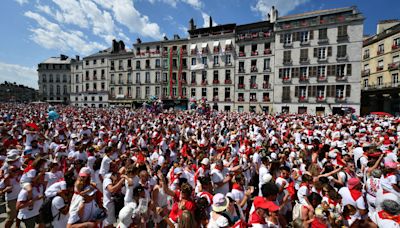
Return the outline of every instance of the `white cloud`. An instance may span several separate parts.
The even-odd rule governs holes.
[[[56,19],[61,23],[71,24],[76,25],[82,28],[87,28],[89,27],[89,23],[87,19],[87,14],[83,8],[80,3],[83,2],[87,2],[88,0],[52,0],[60,9],[61,10],[56,12]]]
[[[195,9],[199,10],[200,9],[203,7],[203,2],[202,4],[201,0],[147,0],[152,4],[153,4],[157,2],[161,2],[171,6],[172,7],[176,8],[179,2],[184,3],[189,5]]]
[[[306,3],[310,1],[311,0],[257,0],[257,2],[255,6],[251,6],[251,10],[257,12],[261,15],[263,19],[266,19],[270,9],[273,5],[276,8],[281,16],[285,15],[299,6]]]
[[[23,5],[28,3],[30,1],[28,0],[15,0],[18,4]]]
[[[100,49],[105,49],[105,46],[96,42],[87,41],[85,36],[81,31],[71,30],[64,30],[57,24],[51,22],[42,16],[33,12],[29,11],[24,14],[25,16],[34,20],[38,23],[39,27],[30,29],[32,33],[31,38],[34,42],[47,49],[56,49],[62,51],[72,51],[83,54],[89,54],[94,52]]]
[[[182,2],[189,4],[191,6],[196,9],[200,9],[203,8],[203,2],[202,4],[201,0],[182,0]]]
[[[201,12],[203,19],[203,28],[209,27],[210,21],[210,15],[206,14],[208,13],[202,12]],[[219,25],[215,22],[214,18],[212,24],[214,26],[215,26]]]
[[[19,65],[0,62],[0,81],[1,83],[5,81],[10,82],[15,82],[18,84],[22,84],[36,89],[38,88],[38,84],[37,79],[38,81],[37,73],[36,69],[23,66]]]

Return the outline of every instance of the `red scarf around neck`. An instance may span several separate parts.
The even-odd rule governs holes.
[[[354,201],[357,201],[362,195],[363,194],[359,191],[355,189],[350,189],[352,190],[349,190],[352,197]]]
[[[249,224],[266,224],[265,218],[259,216],[256,212],[255,210],[251,215],[250,217]]]
[[[378,212],[378,214],[379,218],[383,219],[387,219],[392,220],[398,223],[399,225],[400,223],[400,215],[391,215],[385,211],[381,210],[383,211]]]

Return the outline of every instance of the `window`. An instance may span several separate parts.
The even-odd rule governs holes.
[[[192,58],[191,61],[191,65],[196,65],[196,58]]]
[[[290,76],[290,68],[287,68],[283,69],[283,78],[289,78]]]
[[[87,83],[85,84],[86,90],[87,91],[89,91],[89,83]]]
[[[214,56],[214,65],[219,65],[219,56]]]
[[[369,49],[365,49],[364,52],[363,58],[366,59],[370,57],[370,53]]]
[[[283,38],[284,44],[291,44],[292,42],[292,34],[288,33],[289,34],[284,34]]]
[[[207,80],[207,71],[202,71],[202,82],[208,81]]]
[[[99,101],[102,101],[103,100],[102,96],[99,96]],[[99,106],[99,108],[101,104],[102,105],[101,103]]]
[[[318,59],[326,59],[327,55],[326,54],[326,47],[322,47],[324,48],[318,48],[318,56],[317,54]]]
[[[396,48],[400,47],[400,37],[396,38],[393,40],[392,50],[393,49],[398,49]]]
[[[346,65],[344,64],[340,64],[342,65],[337,65],[336,68],[336,75],[337,77],[341,77],[345,76],[345,69]]]
[[[66,83],[67,81],[67,75],[64,74],[63,77],[63,82]]]
[[[196,83],[196,73],[195,72],[191,72],[191,82],[192,84]]]
[[[111,61],[110,64],[110,69],[113,70],[115,69],[114,62],[115,61]]]
[[[120,87],[118,89],[120,95],[123,95],[123,89],[124,88]]]
[[[379,55],[384,53],[384,44],[379,44],[378,46],[378,50],[377,54]]]
[[[156,83],[160,82],[161,80],[160,72],[156,72]]]
[[[218,98],[218,88],[213,88],[213,98]]]
[[[379,60],[378,63],[377,71],[378,69],[378,71],[383,70],[384,66],[383,60]]]
[[[79,91],[79,86],[75,86],[75,93],[78,93]],[[44,89],[45,91],[45,87],[43,87]]]
[[[284,51],[283,63],[290,63],[291,61],[291,51]]]
[[[300,77],[307,78],[307,67],[300,67]]]
[[[160,95],[160,87],[156,86],[158,87],[155,87],[155,95],[158,96]]]
[[[239,93],[238,96],[238,101],[244,101],[244,93]]]
[[[168,88],[165,88],[164,86],[163,91],[163,96],[166,97],[168,96]]]
[[[202,57],[202,64],[207,65],[207,57],[203,56],[205,57]]]
[[[242,61],[240,62],[239,63],[239,73],[244,73],[245,72],[244,67],[244,62]]]
[[[131,73],[127,73],[127,83],[130,84],[132,83],[132,78]]]
[[[105,59],[103,57],[101,60],[102,65],[105,61]]]
[[[88,66],[89,65],[89,61],[87,59],[85,64]]]
[[[214,82],[219,80],[218,73],[218,71],[216,70],[214,70],[213,75],[213,80]]]
[[[393,75],[392,73],[392,83],[395,84],[399,83],[399,80],[398,73],[394,73]]]
[[[268,83],[269,81],[269,75],[264,75],[263,77],[264,83]]]
[[[229,65],[231,64],[231,55],[226,55],[226,64]]]
[[[338,26],[338,37],[347,37],[348,33],[347,35],[347,25],[341,25],[343,26]]]
[[[368,87],[368,79],[364,79],[364,87]]]
[[[264,69],[263,67],[264,71],[270,69],[270,59],[268,58],[266,59],[264,59]]]
[[[231,78],[231,70],[226,70],[225,73],[225,80],[228,81],[229,80],[230,82]]]
[[[163,82],[167,82],[167,73],[163,73],[163,77],[162,80]]]
[[[257,78],[254,74],[252,77],[251,75],[250,82],[251,88],[253,88],[257,86],[256,82],[256,78]]]
[[[68,93],[67,88],[67,86],[65,84],[63,87],[63,94],[67,94]]]
[[[47,81],[46,78],[46,74],[43,74],[42,77],[42,82],[46,82]]]
[[[380,76],[376,79],[378,79],[378,85],[383,85],[383,76]]]
[[[60,95],[61,91],[60,90],[60,85],[57,85],[56,88],[56,94],[59,95]]]
[[[146,72],[145,75],[145,81],[146,83],[150,83],[150,72]]]
[[[345,45],[339,45],[341,46],[337,46],[337,57],[339,58],[343,58],[347,56],[347,49],[346,51],[347,46]]]
[[[167,68],[168,66],[167,60],[165,58],[163,61],[163,68]]]
[[[343,98],[344,96],[344,85],[337,85],[336,88],[336,97],[339,98]]]
[[[196,95],[196,88],[191,88],[191,97],[195,97]]]
[[[147,86],[145,88],[145,96],[147,99],[150,95],[150,88],[151,87]],[[175,97],[177,95],[175,94],[174,94]],[[174,88],[175,90],[177,89],[175,88]],[[176,93],[176,91],[174,92]]]
[[[307,31],[302,31],[300,34],[300,42],[303,43],[308,42],[309,40],[309,32]]]
[[[140,63],[140,61],[136,61],[136,69],[140,69],[141,68]]]
[[[392,63],[398,63],[400,60],[399,55],[395,55],[397,56],[393,56]]]
[[[141,79],[140,81],[140,73],[136,73],[136,83],[140,83]]]
[[[327,32],[327,28],[322,28],[324,29],[319,29],[319,40],[321,40],[328,39]]]
[[[116,83],[115,82],[114,74],[111,74],[111,76],[110,83],[112,84]]]
[[[130,68],[132,68],[132,60],[130,59],[128,59],[127,63],[127,67]]]
[[[140,87],[136,87],[136,98],[140,99],[141,97],[141,91]]]
[[[224,93],[225,97],[225,100],[230,99],[230,88],[226,87],[228,88],[225,88],[225,95]]]
[[[104,91],[105,89],[105,83],[103,81],[101,84],[101,90]]]
[[[206,97],[207,93],[207,89],[206,88],[202,88],[202,97]]]
[[[119,84],[123,84],[123,76],[124,75],[120,74],[118,76],[118,82]]]
[[[238,84],[240,85],[244,85],[244,76],[239,76],[239,80]]]
[[[158,68],[160,68],[161,62],[160,64],[160,59],[156,59],[155,67]]]
[[[300,62],[304,62],[308,61],[308,49],[301,49],[300,52]]]
[[[250,93],[250,98],[249,96],[250,101],[257,101],[256,94],[257,93]]]
[[[101,71],[101,80],[105,80],[105,71],[103,68]]]
[[[60,75],[58,73],[56,76],[56,82],[60,82]]]
[[[97,90],[97,83],[93,83],[93,90]]]

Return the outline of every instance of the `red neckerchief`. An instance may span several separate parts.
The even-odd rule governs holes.
[[[335,206],[338,204],[336,201],[332,200],[329,198],[328,199],[328,203],[329,205],[332,204]]]
[[[349,189],[351,195],[354,201],[356,201],[362,196],[362,192],[359,191],[355,189],[351,189],[351,190]]]
[[[255,210],[251,215],[250,217],[249,224],[267,224],[264,218],[260,217],[256,212]]]
[[[232,189],[237,189],[235,190],[243,191],[242,185],[241,187],[239,184],[235,183],[232,185]]]
[[[387,177],[395,175],[395,173],[393,172],[389,172],[391,173],[387,173],[385,176],[386,179]]]
[[[378,214],[379,218],[384,219],[392,220],[398,223],[399,225],[400,223],[400,215],[391,215],[385,211],[381,210],[383,211],[378,212]]]
[[[24,170],[23,173],[26,173],[33,169],[32,162],[33,164],[33,160],[29,161],[27,166]]]
[[[317,219],[314,219],[311,224],[311,227],[314,228],[326,228],[329,227],[325,224],[321,222]]]

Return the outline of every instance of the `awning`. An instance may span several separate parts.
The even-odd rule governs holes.
[[[208,43],[207,45],[207,43],[202,43],[202,48],[207,48]]]
[[[225,45],[231,45],[232,44],[232,40],[226,40]]]
[[[197,49],[196,48],[196,44],[191,44],[190,49],[191,50]]]
[[[214,47],[218,47],[219,45],[219,41],[214,41],[213,45]]]

